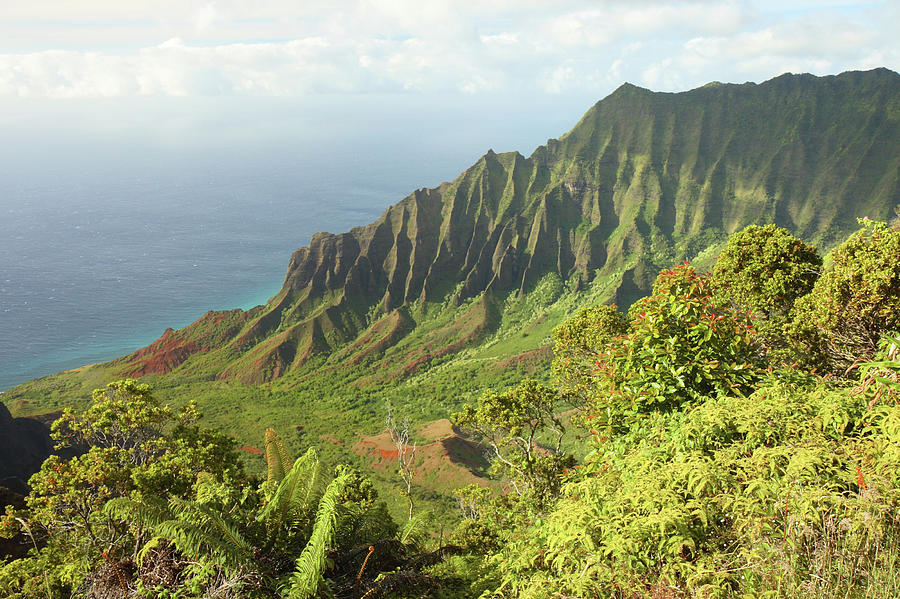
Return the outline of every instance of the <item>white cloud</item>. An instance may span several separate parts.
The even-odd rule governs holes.
[[[194,25],[197,32],[206,32],[212,30],[220,17],[214,2],[208,2],[197,9],[194,13]]]
[[[890,2],[868,3],[860,8],[798,0],[755,2],[748,0],[635,1],[615,0],[493,0],[344,0],[191,0],[118,0],[36,0],[4,4],[0,15],[0,95],[39,96],[202,95],[299,95],[334,92],[348,93],[422,91],[566,93],[576,90],[602,95],[628,78],[657,89],[679,90],[713,80],[766,79],[789,69],[825,72],[879,66],[900,69],[900,13]]]
[[[671,56],[655,61],[644,70],[643,79],[647,85],[665,85],[661,72],[665,72],[681,78],[682,85],[691,86],[716,77],[715,72],[731,72],[736,80],[760,80],[785,72],[810,72],[814,74],[830,74],[853,69],[868,69],[881,66],[897,69],[900,64],[900,28],[897,21],[888,21],[881,26],[853,15],[849,16],[838,12],[820,11],[789,20],[739,32],[731,36],[696,37],[685,42]]]

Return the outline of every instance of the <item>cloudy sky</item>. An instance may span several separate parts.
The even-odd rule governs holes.
[[[826,74],[883,66],[900,71],[900,3],[895,0],[695,0],[691,1],[617,0],[33,0],[2,3],[0,10],[0,97],[274,96],[301,97],[329,94],[578,94],[598,99],[625,81],[660,91],[680,91],[714,80],[729,82],[762,81],[787,71]]]

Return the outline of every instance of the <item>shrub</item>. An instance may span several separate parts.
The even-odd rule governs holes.
[[[628,328],[627,322],[616,306],[601,305],[581,308],[575,315],[567,319],[553,330],[554,356],[552,367],[554,377],[560,386],[560,391],[583,399],[593,386],[592,380],[596,362],[603,348],[614,338],[627,332]]]
[[[900,231],[894,230],[884,223],[862,220],[862,228],[831,253],[831,265],[816,282],[811,293],[799,299],[794,308],[790,336],[796,348],[806,355],[811,365],[836,374],[845,374],[857,363],[875,358],[880,340],[885,333],[900,328]]]
[[[718,258],[713,271],[715,294],[740,310],[750,311],[760,319],[756,323],[761,340],[769,352],[779,353],[784,347],[782,328],[789,320],[790,312],[796,300],[810,292],[822,268],[822,260],[814,247],[809,246],[786,230],[773,225],[759,226],[754,225],[729,237],[728,244]]]
[[[602,350],[597,363],[596,375],[599,385],[594,401],[608,416],[624,412],[669,409],[685,403],[725,394],[743,393],[750,390],[759,372],[753,324],[748,314],[734,309],[711,294],[709,274],[699,274],[686,263],[673,269],[662,271],[653,286],[653,294],[633,304],[629,311],[629,333],[611,340]]]
[[[896,574],[900,565],[900,522],[894,515],[900,503],[894,464],[877,461],[886,446],[897,446],[897,406],[869,412],[864,396],[809,383],[788,384],[778,380],[790,373],[777,373],[749,397],[722,396],[678,411],[649,413],[625,435],[596,441],[596,450],[580,470],[568,477],[555,509],[513,535],[496,556],[505,597],[542,597],[542,589],[552,588],[561,596],[588,597],[822,597],[839,596],[894,597],[898,589]]]

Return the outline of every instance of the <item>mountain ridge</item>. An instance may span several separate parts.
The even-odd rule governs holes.
[[[900,92],[900,75],[885,69],[821,77],[785,74],[763,83],[721,84],[678,93],[655,92],[626,83],[592,106],[569,132],[540,146],[530,155],[489,150],[453,181],[417,190],[389,208],[374,222],[339,234],[317,233],[291,256],[281,290],[264,305],[251,310],[213,312],[116,362],[124,374],[164,373],[182,367],[248,383],[268,382],[308,366],[312,357],[332,355],[347,347],[360,347],[361,360],[382,354],[415,329],[424,306],[446,302],[454,306],[482,297],[479,309],[470,308],[458,318],[476,323],[446,334],[449,353],[485,337],[501,318],[492,300],[513,292],[523,295],[550,273],[579,287],[601,278],[613,280],[614,291],[601,299],[624,307],[646,293],[658,269],[681,259],[692,258],[745,225],[774,222],[827,247],[855,228],[857,217],[885,218],[900,199]]]

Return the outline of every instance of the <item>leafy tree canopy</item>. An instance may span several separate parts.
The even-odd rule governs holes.
[[[653,284],[653,294],[633,304],[628,313],[629,333],[612,339],[602,348],[595,373],[597,388],[592,408],[610,424],[621,414],[670,408],[710,396],[743,393],[752,388],[760,367],[757,356],[754,325],[748,313],[739,311],[712,295],[710,275],[697,272],[687,263],[662,272]]]
[[[713,271],[716,294],[745,310],[751,310],[757,315],[766,319],[775,319],[787,317],[795,301],[810,291],[818,276],[823,262],[814,247],[808,245],[784,229],[771,224],[763,226],[753,225],[729,237],[727,245],[718,258]]]
[[[811,365],[827,372],[843,375],[852,365],[874,358],[879,342],[885,334],[900,329],[900,232],[884,223],[863,219],[862,228],[831,252],[831,264],[816,282],[811,293],[799,299],[794,308],[790,334],[797,349],[806,355]]]

